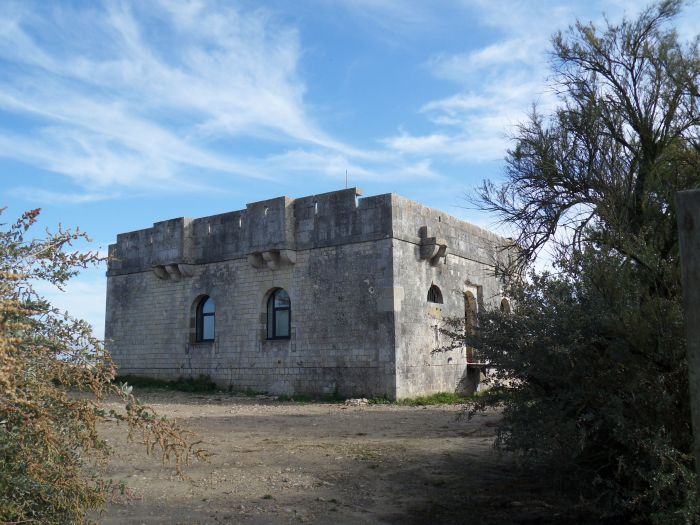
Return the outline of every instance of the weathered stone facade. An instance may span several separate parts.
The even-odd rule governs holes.
[[[121,234],[110,248],[107,295],[106,340],[120,373],[171,379],[205,374],[223,386],[281,394],[303,393],[400,398],[460,388],[474,389],[479,369],[467,366],[465,349],[430,353],[442,344],[437,327],[441,318],[465,316],[465,293],[470,292],[480,306],[500,304],[502,296],[499,280],[493,276],[493,265],[504,239],[484,230],[394,194],[360,198],[358,189],[350,189],[296,199],[284,197],[248,204],[247,209],[198,219],[180,218],[154,224],[152,228]],[[268,299],[275,290],[283,288],[291,299],[291,329],[288,338],[268,339]],[[197,328],[198,306],[207,295],[215,301],[215,334],[212,341],[201,341]],[[427,301],[431,284],[438,287],[443,303]]]

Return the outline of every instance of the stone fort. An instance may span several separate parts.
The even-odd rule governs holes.
[[[445,391],[474,391],[480,371],[467,347],[435,352],[446,344],[440,331],[441,320],[448,317],[472,319],[479,308],[505,304],[500,281],[493,270],[506,240],[485,230],[392,193],[362,198],[360,190],[354,188],[295,199],[283,197],[247,204],[246,209],[197,219],[179,218],[155,223],[152,227],[118,235],[117,242],[109,247],[105,337],[120,374],[172,379],[206,375],[222,387],[279,394],[338,394],[345,397],[380,396],[397,399]]]

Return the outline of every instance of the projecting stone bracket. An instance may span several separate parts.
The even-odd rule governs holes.
[[[294,265],[296,262],[296,252],[293,250],[282,249],[284,250],[272,250],[260,252],[253,252],[247,256],[248,261],[254,268],[261,269],[265,268],[274,270],[282,267]]]
[[[158,279],[165,280],[178,281],[184,278],[191,277],[194,272],[194,265],[179,263],[172,263],[174,264],[156,265],[151,268]]]
[[[428,237],[428,229],[426,225],[420,228],[419,233],[421,238],[420,249],[420,260],[428,260],[431,266],[436,266],[445,262],[447,251],[447,240],[435,237]]]

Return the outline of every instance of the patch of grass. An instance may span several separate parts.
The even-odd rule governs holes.
[[[408,398],[397,401],[397,405],[410,406],[423,406],[432,405],[455,404],[462,404],[466,402],[468,398],[457,393],[443,392],[437,393],[425,396],[421,396],[414,398]]]
[[[277,396],[277,400],[284,402],[293,401],[297,402],[308,403],[314,401],[314,399],[311,395],[305,394],[299,394],[289,395],[284,394]]]
[[[296,394],[288,395],[284,394],[277,396],[277,400],[283,402],[292,401],[304,403],[314,402],[327,403],[338,403],[344,401],[344,398],[338,394],[337,390],[331,393],[321,396],[315,396],[307,394]]]
[[[374,460],[379,458],[379,452],[369,447],[365,446],[354,446],[351,450],[354,456],[354,459],[361,461],[367,461]]]
[[[376,396],[368,399],[368,403],[376,405],[394,404],[406,406],[422,406],[448,404],[463,404],[479,395],[479,392],[469,396],[464,396],[459,394],[446,392],[441,392],[429,395],[403,399],[395,402],[389,399],[385,396]],[[337,390],[322,397],[316,397],[306,394],[298,394],[288,395],[284,394],[277,396],[277,400],[282,402],[293,401],[305,403],[310,402],[317,402],[338,403],[344,401],[344,398],[338,394]]]
[[[327,402],[334,403],[342,402],[346,399],[344,397],[340,395],[337,386],[337,384],[332,393],[328,394],[322,399]]]
[[[116,377],[114,383],[126,383],[131,386],[138,388],[147,388],[173,390],[187,392],[217,392],[221,389],[213,382],[209,376],[201,375],[196,378],[179,378],[175,380],[168,380],[130,375]]]
[[[266,395],[265,392],[258,391],[248,387],[243,390],[236,390],[235,388],[231,387],[230,386],[229,391],[233,394],[238,394],[243,395],[249,397],[253,397],[261,395]]]
[[[272,495],[270,494],[266,494],[262,496],[262,499],[266,500],[270,500],[274,499]]]

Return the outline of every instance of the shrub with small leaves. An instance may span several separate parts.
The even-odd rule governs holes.
[[[35,284],[43,281],[61,288],[83,268],[101,261],[97,253],[76,251],[72,246],[76,241],[88,240],[84,232],[60,229],[39,239],[27,238],[30,229],[37,221],[39,209],[24,213],[15,224],[3,224],[0,233],[0,523],[85,523],[87,511],[100,508],[115,488],[101,478],[101,468],[110,453],[105,441],[99,437],[97,426],[100,421],[115,418],[126,423],[130,438],[139,437],[149,453],[159,448],[164,460],[173,460],[177,473],[191,458],[204,459],[207,453],[193,444],[190,434],[173,422],[161,417],[134,397],[130,385],[114,383],[115,367],[100,341],[94,337],[89,324],[55,308],[35,291]],[[124,410],[106,411],[101,403],[109,394],[123,401]]]
[[[579,22],[552,38],[553,89],[560,102],[547,116],[536,111],[517,130],[513,149],[508,152],[505,179],[499,184],[485,182],[474,200],[481,209],[495,213],[514,230],[516,241],[509,247],[514,265],[499,268],[513,305],[512,312],[482,311],[475,334],[468,330],[466,344],[478,349],[490,369],[490,390],[469,402],[472,411],[491,406],[502,407],[504,416],[498,430],[497,446],[548,462],[600,514],[655,523],[693,523],[698,520],[691,429],[678,242],[674,198],[676,191],[700,187],[700,39],[682,43],[671,23],[682,7],[682,0],[663,0],[641,11],[637,17],[599,26]],[[544,246],[550,250],[554,274],[524,274]],[[457,340],[465,337],[459,321],[450,330]]]

